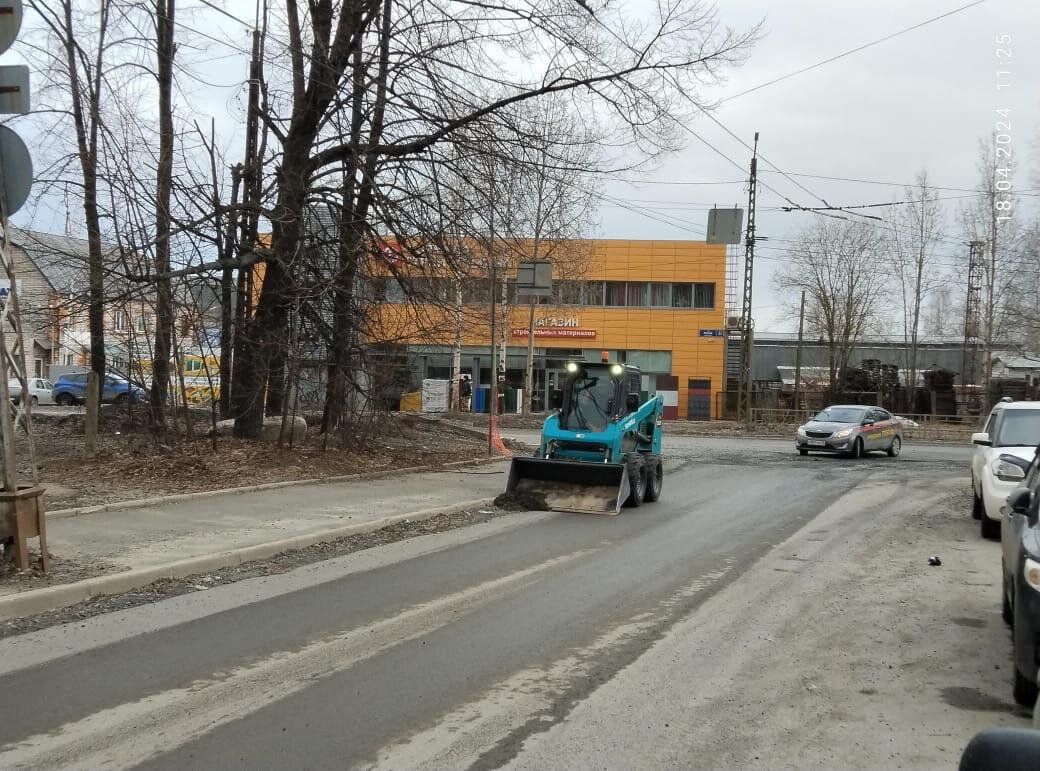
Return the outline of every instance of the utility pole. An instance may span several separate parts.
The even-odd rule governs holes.
[[[750,167],[748,202],[748,216],[745,239],[745,259],[741,316],[741,350],[738,386],[737,415],[750,424],[752,403],[752,388],[751,365],[754,326],[752,316],[753,275],[754,261],[756,201],[757,195],[757,146],[760,132],[755,132],[753,154]]]
[[[981,297],[984,279],[984,267],[983,263],[985,242],[980,240],[969,242],[968,286],[965,311],[964,340],[963,344],[961,376],[962,386],[965,390],[964,397],[967,398],[967,386],[976,382],[975,375],[978,363],[980,321],[981,311]],[[982,408],[988,408],[988,393],[984,393]],[[984,378],[984,385],[988,388],[988,378]]]
[[[802,290],[801,295],[798,338],[796,352],[794,391],[794,409],[799,411],[800,407],[801,368],[803,343],[805,303],[805,290]]]
[[[488,455],[492,455],[494,451],[494,436],[496,432],[497,388],[497,340],[496,336],[497,296],[497,284],[496,259],[494,250],[495,230],[495,216],[496,196],[494,174],[494,169],[490,167],[489,188],[491,195],[489,210],[489,239],[487,253],[489,265],[490,313],[490,373],[488,414],[489,414],[487,439]]]
[[[258,2],[254,29],[252,35],[244,160],[238,171],[242,181],[242,197],[243,209],[239,221],[238,251],[257,249],[259,207],[261,192],[260,126],[261,62],[263,51],[263,41],[260,29],[260,3]],[[248,267],[238,269],[236,292],[235,322],[233,328],[229,323],[225,340],[222,326],[221,355],[221,396],[222,418],[231,417],[231,390],[235,387],[232,380],[234,351],[238,346],[237,338],[252,314],[254,265],[259,263],[254,263]],[[232,269],[226,268],[221,280],[230,285]]]

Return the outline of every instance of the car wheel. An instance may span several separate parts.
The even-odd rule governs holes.
[[[60,393],[55,396],[55,403],[60,406],[71,406],[73,403],[73,399],[71,395],[67,393]]]
[[[806,449],[799,449],[798,451],[801,456],[807,456],[810,452]]]
[[[863,442],[861,438],[857,438],[854,442],[852,449],[849,454],[851,458],[856,459],[862,458],[864,450],[863,449]]]
[[[894,436],[893,440],[889,447],[886,451],[889,457],[896,457],[899,455],[901,448],[901,440],[899,436]]]
[[[660,457],[655,457],[650,461],[651,468],[648,474],[648,482],[644,496],[644,501],[649,502],[656,502],[660,497],[663,486],[663,463]]]
[[[1017,703],[1028,708],[1032,708],[1037,700],[1038,688],[1035,676],[1035,670],[1031,673],[1024,674],[1019,671],[1017,662],[1023,657],[1032,662],[1034,654],[1030,650],[1028,656],[1021,656],[1024,647],[1033,645],[1033,641],[1028,636],[1029,626],[1031,619],[1025,616],[1022,620],[1016,619],[1019,611],[1018,607],[1013,607],[1014,620],[1012,637],[1013,643],[1013,662],[1014,677],[1013,696]]]
[[[975,491],[974,479],[972,482],[972,496],[973,500],[972,509],[972,517],[979,520],[983,515],[983,505],[981,497]]]
[[[31,406],[36,407],[39,403],[39,398],[36,396],[32,396],[30,402]]]
[[[646,465],[641,455],[635,453],[628,459],[628,469],[630,488],[630,493],[626,503],[631,507],[640,507],[644,501],[647,484]]]
[[[1018,704],[1031,709],[1035,705],[1037,698],[1038,688],[1037,684],[1021,674],[1016,665],[1014,675],[1013,697]]]
[[[1001,521],[990,519],[984,510],[980,520],[980,533],[982,538],[989,540],[999,540],[1001,532]]]
[[[1001,611],[1002,618],[1006,624],[1013,627],[1014,616],[1009,594],[1009,583],[1007,577],[1006,567],[1002,558],[1002,613]]]

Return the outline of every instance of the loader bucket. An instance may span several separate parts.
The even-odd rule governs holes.
[[[544,497],[546,510],[559,511],[616,515],[631,493],[626,465],[525,457],[513,457],[506,492],[510,494],[526,494],[539,501]]]

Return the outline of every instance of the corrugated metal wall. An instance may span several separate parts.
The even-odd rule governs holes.
[[[797,343],[793,341],[756,340],[754,344],[752,369],[754,381],[779,381],[777,366],[795,366]],[[962,364],[962,348],[954,343],[919,345],[918,364],[920,369],[943,368],[959,374]],[[900,344],[871,344],[854,349],[851,358],[852,366],[859,366],[864,360],[879,359],[882,363],[905,367],[906,355],[904,346]],[[827,366],[827,346],[816,341],[805,341],[802,351],[802,366]]]

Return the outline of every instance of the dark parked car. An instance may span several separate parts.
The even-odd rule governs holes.
[[[860,457],[866,452],[882,450],[893,458],[900,453],[902,441],[902,422],[882,408],[865,405],[834,405],[822,410],[797,429],[795,442],[799,453],[804,456],[813,451],[848,454],[853,457]]]
[[[55,404],[62,405],[82,404],[86,401],[87,373],[73,373],[59,376],[54,382],[52,394]],[[106,376],[101,395],[101,402],[123,403],[129,400],[132,404],[144,401],[146,397],[144,390],[122,378],[111,376]]]
[[[1003,463],[1016,465],[1024,469],[1025,475],[1022,485],[1009,494],[1001,513],[1003,520],[1001,528],[1002,558],[1002,616],[1013,627],[1014,672],[1014,699],[1024,706],[1033,706],[1037,697],[1037,675],[1040,664],[1040,528],[1037,523],[1040,512],[1040,457],[1036,457],[1030,462],[1010,454],[1002,454],[999,459]]]

